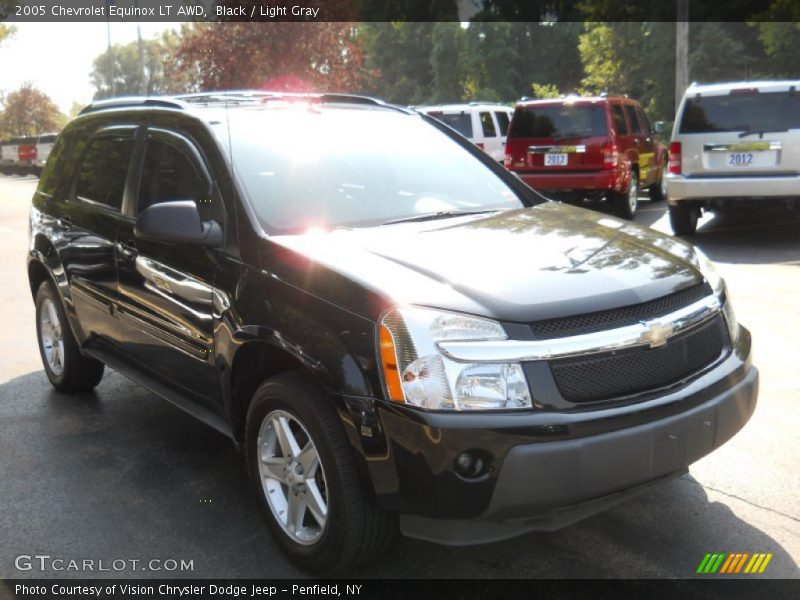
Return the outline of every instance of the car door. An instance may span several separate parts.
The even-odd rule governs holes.
[[[649,141],[646,132],[643,130],[634,105],[625,103],[623,108],[630,131],[633,148],[638,156],[640,183],[642,189],[652,183],[653,175],[653,162],[654,158],[653,147]]]
[[[483,149],[496,160],[503,160],[504,150],[500,142],[496,126],[490,111],[479,111],[479,119],[481,128]]]
[[[650,183],[661,182],[661,172],[666,166],[664,148],[658,136],[654,131],[652,126],[646,114],[642,108],[637,105],[636,112],[642,130],[644,135],[644,144],[648,151],[652,157],[650,164]]]
[[[507,135],[512,112],[505,110],[494,111],[494,117],[497,125],[501,154],[504,158],[505,152],[505,148],[507,140]],[[502,157],[498,160],[502,161]]]
[[[220,395],[214,359],[213,312],[213,286],[218,252],[194,245],[143,240],[135,236],[135,218],[148,207],[158,203],[179,200],[194,200],[204,220],[221,220],[217,213],[223,207],[201,152],[190,139],[179,133],[150,127],[145,137],[132,213],[118,231],[116,248],[119,283],[119,317],[126,329],[124,352],[139,368],[191,399],[217,409]]]
[[[620,155],[625,157],[626,160],[632,163],[638,160],[637,156],[638,152],[634,143],[627,120],[624,113],[622,104],[615,102],[610,107],[613,124],[616,135],[615,140]]]
[[[65,201],[59,204],[52,236],[69,284],[72,303],[81,328],[80,337],[82,341],[87,339],[112,340],[116,334],[114,320],[112,316],[118,291],[114,247],[117,231],[123,221],[123,204],[134,147],[135,126],[105,128],[92,136],[86,144]]]

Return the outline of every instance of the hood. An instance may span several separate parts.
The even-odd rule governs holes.
[[[513,322],[525,322],[597,311],[644,302],[701,282],[703,277],[692,264],[692,246],[669,236],[595,212],[556,203],[546,203],[535,207],[423,222],[402,223],[377,227],[268,238],[282,250],[300,255],[301,262],[312,267],[279,274],[314,294],[360,313],[358,299],[346,297],[363,288],[362,296],[379,296],[385,304],[415,304],[465,312]],[[274,267],[287,261],[270,261]]]

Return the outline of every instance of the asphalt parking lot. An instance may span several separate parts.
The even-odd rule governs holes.
[[[114,372],[108,372],[94,394],[63,396],[53,391],[42,372],[36,345],[33,305],[26,277],[27,207],[37,182],[34,177],[0,177],[0,474],[0,577],[88,576],[92,573],[16,570],[16,556],[42,554],[67,559],[192,561],[193,571],[141,571],[141,566],[97,574],[101,576],[286,577],[302,575],[279,554],[250,495],[242,462],[229,440]],[[706,216],[694,241],[714,260],[727,280],[738,317],[753,333],[756,363],[761,372],[760,402],[750,423],[731,442],[693,466],[690,473],[604,513],[558,532],[530,534],[510,541],[471,548],[449,548],[401,538],[383,558],[348,575],[358,577],[483,577],[498,578],[691,577],[706,552],[769,552],[775,555],[763,577],[800,578],[800,368],[798,348],[800,328],[800,210]],[[669,232],[665,205],[642,202],[637,222]]]

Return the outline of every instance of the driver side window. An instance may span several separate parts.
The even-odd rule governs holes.
[[[212,219],[214,214],[213,200],[208,193],[209,187],[204,178],[195,167],[191,158],[176,146],[156,139],[149,139],[146,144],[138,204],[139,214],[148,207],[163,202],[181,200],[195,200],[202,219],[207,220]]]

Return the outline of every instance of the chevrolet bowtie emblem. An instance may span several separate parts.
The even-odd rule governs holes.
[[[643,342],[649,344],[650,348],[655,348],[665,345],[669,337],[671,337],[674,332],[674,327],[668,324],[654,323],[649,325],[645,322],[641,323],[649,328],[641,334],[640,339]]]

